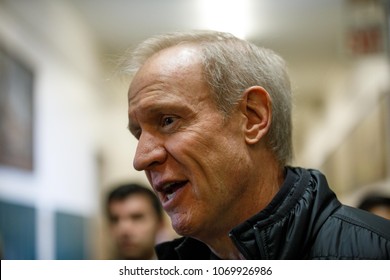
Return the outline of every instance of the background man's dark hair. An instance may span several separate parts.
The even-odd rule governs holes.
[[[390,197],[388,197],[377,195],[372,195],[368,196],[363,200],[361,202],[358,207],[359,208],[368,211],[374,207],[379,206],[385,206],[390,207]]]
[[[112,201],[118,201],[123,200],[130,196],[137,195],[143,195],[149,199],[160,221],[163,217],[163,213],[161,204],[159,200],[153,191],[141,185],[134,183],[130,183],[128,184],[122,184],[115,188],[108,194],[106,204],[106,210],[109,217],[108,207]]]

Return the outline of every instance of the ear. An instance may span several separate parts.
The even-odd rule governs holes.
[[[246,119],[244,126],[245,139],[246,143],[251,145],[257,143],[262,138],[266,135],[269,130],[271,122],[272,110],[272,104],[271,99],[269,93],[262,87],[258,86],[254,86],[245,90],[240,108]]]

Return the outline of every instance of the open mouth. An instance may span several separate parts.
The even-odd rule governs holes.
[[[188,181],[179,181],[181,182],[176,182],[168,183],[164,185],[161,191],[163,194],[165,199],[163,199],[167,202],[175,198],[177,191],[186,185]]]

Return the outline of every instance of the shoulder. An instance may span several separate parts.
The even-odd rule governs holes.
[[[337,209],[334,213],[330,215],[321,228],[314,242],[311,258],[350,259],[390,259],[390,221],[362,210],[343,205]]]
[[[355,208],[343,205],[333,216],[338,219],[339,219],[345,223],[349,223],[354,226],[363,228],[372,233],[380,236],[389,241],[390,241],[390,220],[387,220],[381,217],[360,209]]]

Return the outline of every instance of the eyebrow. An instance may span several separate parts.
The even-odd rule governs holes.
[[[136,106],[135,106],[135,112],[141,112],[143,116],[147,115],[146,119],[151,119],[159,114],[167,114],[177,115],[180,117],[184,118],[189,115],[192,115],[196,113],[193,108],[192,108],[187,105],[183,105],[183,101],[174,94],[171,99],[166,97],[160,99],[159,96],[149,97],[153,98],[153,102],[142,102]],[[127,127],[131,134],[138,138],[138,135],[141,128],[138,121],[134,122],[130,121],[132,120],[129,113],[129,121]]]
[[[168,114],[189,113],[192,111],[186,106],[184,106],[180,103],[174,103],[170,101],[161,101],[156,103],[150,104],[146,106],[141,107],[142,114],[145,114],[149,116],[153,116],[157,114]],[[129,122],[128,127],[130,130],[133,126],[134,127],[138,128],[138,124],[137,126],[131,124],[131,119],[129,115]]]

